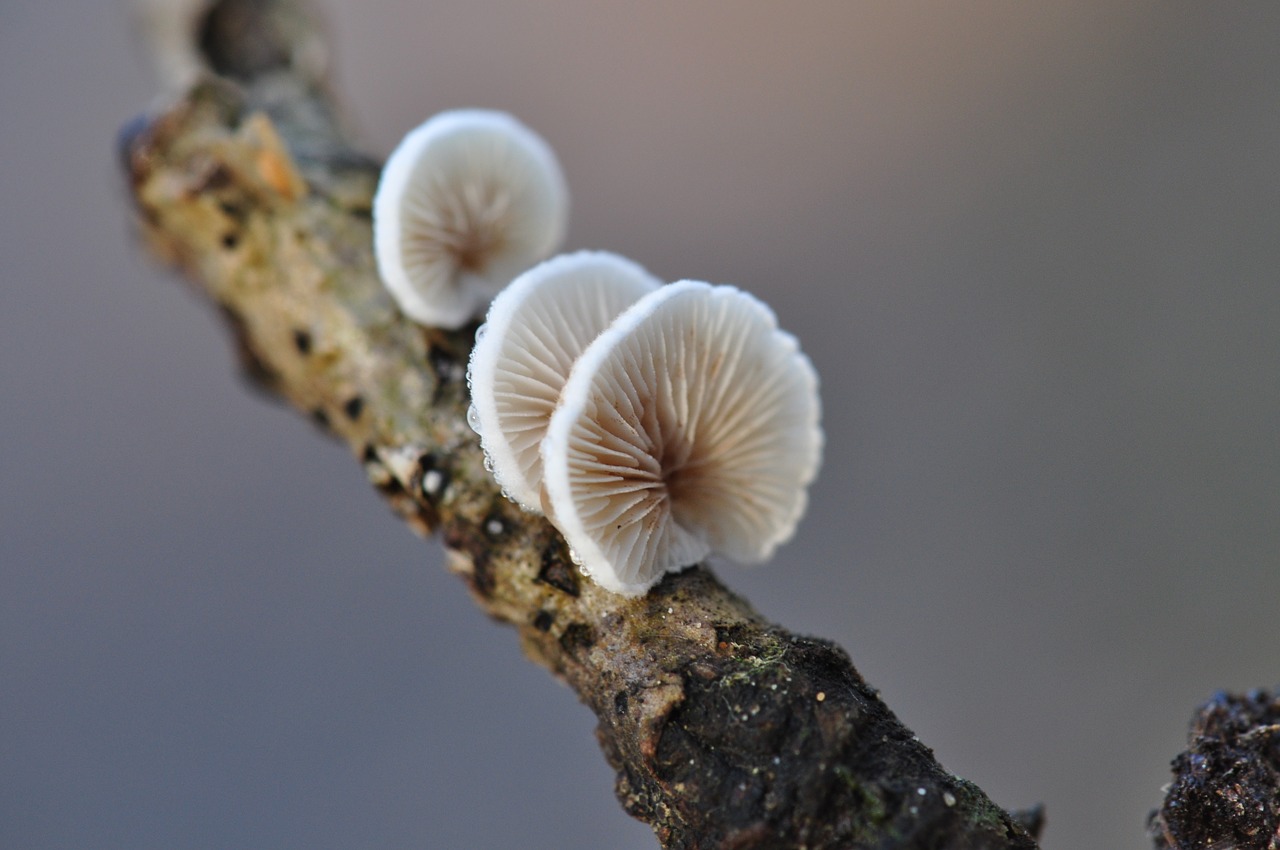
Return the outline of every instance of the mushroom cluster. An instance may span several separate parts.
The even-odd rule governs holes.
[[[457,110],[439,114],[408,134],[391,155],[381,176],[373,208],[375,257],[384,284],[404,313],[422,324],[458,329],[489,308],[469,361],[470,423],[479,434],[489,467],[506,495],[529,511],[545,514],[562,532],[581,571],[612,592],[641,595],[666,574],[694,565],[714,553],[745,563],[763,561],[795,532],[820,461],[822,442],[816,372],[791,335],[781,331],[769,307],[739,289],[686,280],[665,286],[636,263],[608,252],[581,252],[548,259],[562,240],[567,224],[567,188],[554,154],[542,139],[505,112]]]
[[[806,488],[816,474],[822,447],[816,373],[793,337],[778,328],[775,316],[764,303],[736,288],[689,281],[662,286],[634,263],[607,253],[582,253],[555,258],[520,276],[495,299],[473,349],[469,372],[473,403],[470,421],[481,437],[487,460],[504,491],[526,509],[544,513],[561,530],[580,569],[604,588],[625,595],[642,595],[666,573],[680,571],[715,553],[746,563],[763,561],[794,532],[806,504]]]

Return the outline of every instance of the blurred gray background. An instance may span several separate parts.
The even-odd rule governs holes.
[[[568,246],[619,250],[661,275],[739,284],[769,300],[822,374],[828,457],[798,537],[765,569],[717,571],[774,620],[837,641],[946,765],[1009,806],[1048,804],[1047,848],[1146,848],[1143,828],[1195,706],[1214,691],[1280,683],[1280,4],[972,3],[516,0],[328,0],[338,85],[361,140],[380,157],[411,127],[442,107],[508,108],[548,138],[565,165],[575,208]],[[121,1],[0,0],[0,848],[651,848],[655,840],[617,806],[586,708],[519,653],[513,633],[486,620],[442,567],[439,543],[418,541],[389,513],[347,454],[294,414],[244,391],[212,313],[135,247],[113,146],[116,129],[158,93]]]

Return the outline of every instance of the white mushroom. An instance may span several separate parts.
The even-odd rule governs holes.
[[[661,282],[631,260],[606,252],[581,252],[555,257],[522,274],[493,300],[485,324],[478,330],[467,376],[474,400],[469,418],[480,435],[489,465],[506,494],[529,511],[540,512],[542,469],[539,447],[569,371],[583,350],[625,309],[642,296],[658,288]]]
[[[735,288],[687,281],[661,288],[636,302],[586,349],[572,370],[543,442],[544,486],[553,517],[584,571],[609,590],[630,595],[643,593],[666,573],[694,565],[713,551],[740,562],[760,562],[792,535],[806,504],[806,489],[818,469],[822,443],[816,373],[792,336],[779,330],[773,312],[757,299]]]
[[[551,149],[540,137],[506,113],[483,110],[459,110],[440,113],[409,133],[390,156],[381,176],[373,207],[375,256],[384,283],[407,316],[428,325],[456,328],[483,312],[492,297],[523,270],[551,254],[563,238],[567,221],[567,191],[560,167]]]

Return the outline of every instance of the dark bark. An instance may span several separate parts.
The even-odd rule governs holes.
[[[191,55],[211,72],[167,108],[130,125],[121,141],[142,235],[157,255],[179,266],[227,319],[243,369],[257,385],[294,406],[346,444],[396,511],[421,533],[440,531],[452,570],[465,578],[477,603],[490,615],[515,627],[529,656],[566,682],[597,715],[600,746],[617,773],[617,794],[628,812],[652,825],[663,846],[675,848],[1034,848],[1039,812],[1015,820],[971,784],[948,773],[857,673],[844,651],[827,641],[794,635],[764,619],[702,566],[668,578],[640,600],[611,595],[578,576],[555,529],[504,499],[486,471],[477,441],[466,425],[465,365],[473,328],[454,333],[419,328],[401,316],[380,285],[372,261],[369,210],[378,166],[347,146],[314,66],[299,59],[317,35],[291,4],[224,0],[192,30]]]
[[[1198,711],[1192,723],[1188,749],[1173,760],[1174,781],[1167,788],[1164,805],[1150,815],[1149,830],[1158,850],[1280,850],[1280,693],[1259,690],[1243,695],[1220,693]]]

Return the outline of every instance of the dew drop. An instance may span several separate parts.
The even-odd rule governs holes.
[[[480,416],[478,410],[474,404],[469,406],[467,414],[467,424],[475,433],[480,434],[481,430]]]
[[[483,323],[477,327],[475,334],[475,338],[476,344],[480,342],[486,334],[488,330],[487,323]]]

